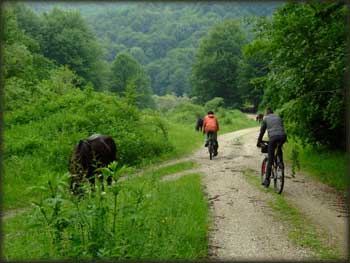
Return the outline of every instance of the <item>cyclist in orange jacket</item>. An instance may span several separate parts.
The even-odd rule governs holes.
[[[206,135],[206,140],[205,147],[209,146],[208,145],[209,136],[208,135],[209,132],[212,132],[214,141],[215,141],[214,148],[214,156],[215,156],[219,153],[217,152],[218,146],[217,137],[217,133],[219,130],[219,124],[217,119],[215,116],[213,111],[208,111],[208,115],[206,116],[205,117],[203,121],[203,133],[207,134]]]

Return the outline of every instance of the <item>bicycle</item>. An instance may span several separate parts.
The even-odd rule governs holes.
[[[210,159],[211,161],[214,155],[215,149],[214,150],[215,144],[215,140],[213,138],[213,132],[208,132],[208,150]]]
[[[274,189],[276,193],[281,194],[283,190],[284,184],[284,165],[282,160],[281,162],[278,156],[277,151],[279,145],[277,145],[274,155],[274,161],[272,165],[270,179],[274,179]],[[262,184],[263,184],[266,178],[266,170],[268,159],[268,141],[262,141],[261,146],[261,152],[266,154],[262,162],[261,167],[261,180]]]

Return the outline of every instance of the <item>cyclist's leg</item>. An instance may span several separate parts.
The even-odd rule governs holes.
[[[217,132],[213,132],[214,147],[214,152],[217,153],[218,145],[217,136]]]
[[[206,134],[206,141],[205,146],[206,148],[209,144],[210,137],[211,139],[213,135],[214,134],[210,131],[209,130]]]
[[[206,132],[205,145],[205,147],[207,147],[209,143],[210,134],[209,133],[211,132]]]
[[[272,165],[274,161],[274,155],[276,147],[276,140],[272,137],[269,142],[268,145],[268,161],[266,171],[266,179],[270,179],[272,167]]]

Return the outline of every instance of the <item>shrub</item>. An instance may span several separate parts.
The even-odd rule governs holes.
[[[204,106],[206,110],[207,111],[211,110],[215,112],[214,113],[220,108],[218,107],[222,107],[224,104],[224,99],[220,97],[216,97],[212,99],[205,103],[205,106]]]

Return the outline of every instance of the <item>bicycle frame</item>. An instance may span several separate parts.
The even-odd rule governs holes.
[[[212,132],[208,132],[208,148],[210,160],[212,160],[214,152],[214,143],[215,143],[213,138],[213,134]]]
[[[281,162],[277,153],[279,145],[277,145],[277,146],[274,153],[274,160],[271,166],[271,176],[270,178],[274,180],[274,188],[277,193],[280,194],[282,193],[284,185],[284,167],[283,162]],[[262,162],[261,171],[261,177],[262,183],[264,179],[265,181],[266,174],[266,170],[268,159],[268,155],[267,151],[268,143],[267,141],[262,141],[262,150],[265,154],[265,156]]]

